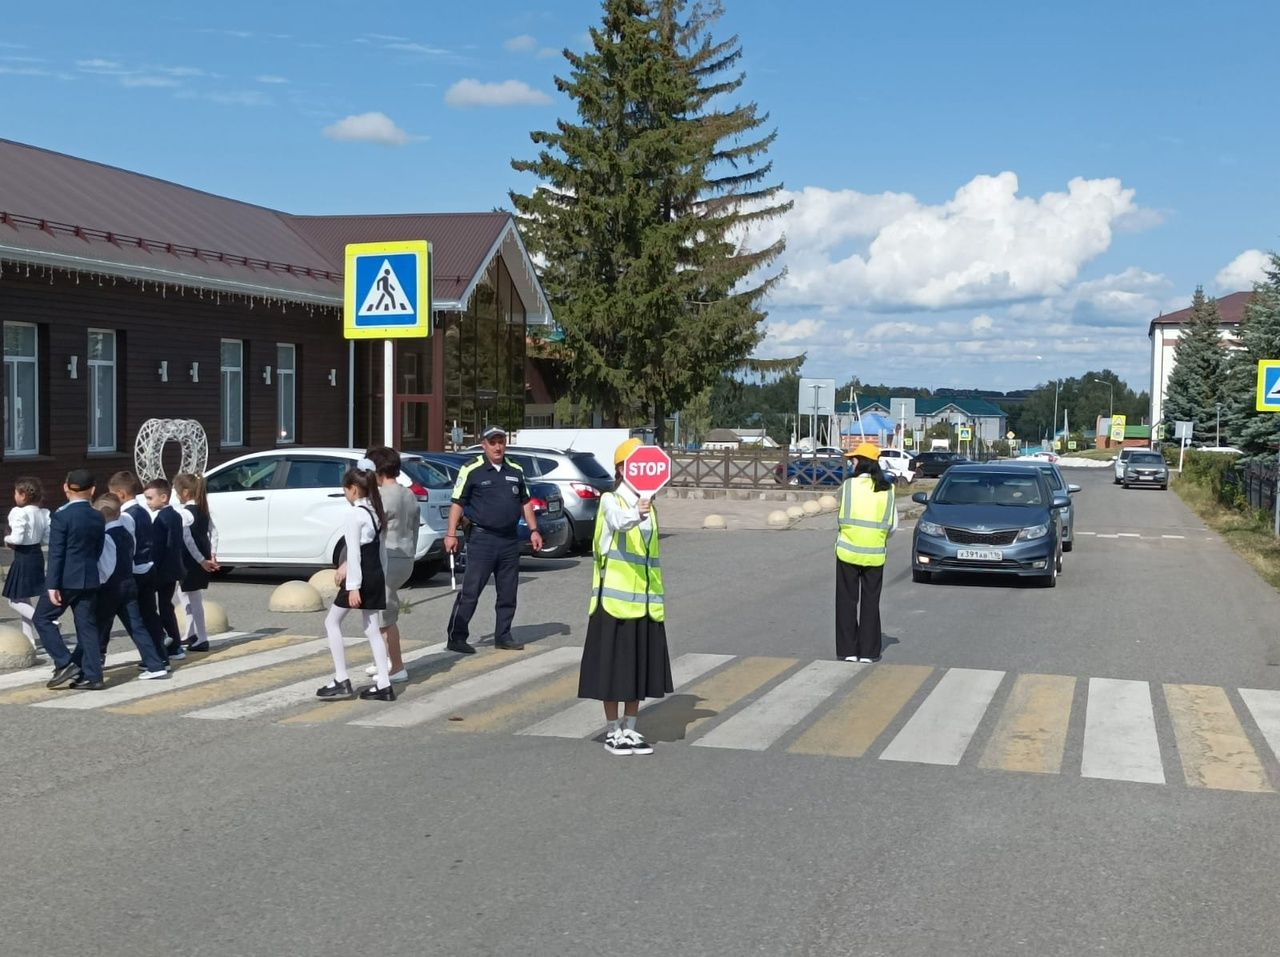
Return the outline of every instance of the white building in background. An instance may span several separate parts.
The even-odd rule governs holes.
[[[1174,348],[1190,320],[1192,309],[1187,308],[1152,319],[1149,327],[1152,361],[1150,390],[1151,425],[1157,425],[1162,421],[1164,404],[1169,376],[1175,366]],[[1238,328],[1243,318],[1245,307],[1253,295],[1245,290],[1217,298],[1216,302],[1221,321],[1221,337],[1231,346],[1239,346]]]

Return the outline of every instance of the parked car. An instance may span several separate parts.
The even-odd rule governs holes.
[[[1121,484],[1124,472],[1131,455],[1140,452],[1154,452],[1151,448],[1127,447],[1121,449],[1113,461],[1114,475],[1114,480],[1113,484]]]
[[[330,565],[335,561],[341,541],[343,521],[350,506],[342,491],[342,475],[364,455],[364,450],[335,448],[292,448],[246,454],[212,469],[206,476],[210,510],[219,538],[218,559],[224,566],[247,565],[284,566]],[[415,556],[421,574],[429,576],[441,568],[444,556],[443,549],[451,487],[448,476],[416,455],[402,455],[400,483],[410,489],[418,500],[422,519]]]
[[[530,531],[522,516],[518,524],[517,533],[522,545],[522,554],[545,558],[558,558],[570,553],[573,547],[568,517],[565,513],[563,499],[559,486],[552,481],[528,481],[531,502],[534,508],[538,526],[544,540],[543,550],[534,553],[530,544]],[[454,487],[460,469],[477,457],[472,453],[432,452],[422,454],[422,459],[447,475],[450,491]]]
[[[799,487],[810,486],[839,486],[845,478],[853,473],[847,459],[840,457],[819,457],[807,456],[790,460],[775,467],[775,480],[780,484]]]
[[[1060,510],[1070,505],[1067,493],[1053,493],[1040,470],[1024,466],[968,464],[950,467],[931,495],[918,491],[911,499],[926,506],[914,529],[912,547],[912,577],[915,582],[930,582],[937,573],[953,571],[1036,577],[1044,587],[1054,587],[1062,565],[1062,551]]]
[[[913,456],[911,452],[902,449],[890,448],[880,449],[879,460],[882,469],[896,478],[902,478],[908,483],[912,482],[915,476],[915,470],[913,466]]]
[[[527,481],[539,480],[556,484],[561,490],[565,513],[569,523],[571,549],[590,550],[592,537],[601,496],[614,488],[613,473],[590,452],[557,450],[548,448],[508,445],[505,454],[524,470]],[[464,450],[474,454],[483,454],[479,445]]]
[[[1127,488],[1142,485],[1155,485],[1162,489],[1168,489],[1169,477],[1168,467],[1161,453],[1145,450],[1133,450],[1133,454],[1127,458],[1121,480],[1122,487]]]
[[[918,477],[940,477],[951,467],[960,464],[968,464],[971,460],[954,451],[937,450],[920,452],[912,460],[912,465]]]
[[[1066,507],[1057,510],[1062,524],[1062,547],[1064,552],[1072,551],[1074,546],[1073,532],[1074,526],[1074,502],[1070,500],[1070,496],[1080,491],[1080,485],[1067,483],[1063,474],[1057,465],[1046,462],[1027,463],[1040,471],[1048,481],[1051,491],[1056,495],[1064,492],[1068,495],[1069,503]]]

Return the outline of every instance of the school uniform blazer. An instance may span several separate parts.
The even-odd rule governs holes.
[[[185,573],[183,554],[184,549],[183,526],[181,517],[175,509],[167,506],[154,514],[152,526],[153,531],[151,556],[156,581],[161,584],[175,583],[181,580]]]
[[[45,590],[71,591],[97,589],[100,585],[98,562],[103,549],[105,522],[103,516],[86,501],[74,500],[56,511],[51,517]]]

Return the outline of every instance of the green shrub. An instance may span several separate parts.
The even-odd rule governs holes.
[[[1215,500],[1227,507],[1242,511],[1245,503],[1241,477],[1233,456],[1202,452],[1189,448],[1184,455],[1182,479],[1207,489]]]

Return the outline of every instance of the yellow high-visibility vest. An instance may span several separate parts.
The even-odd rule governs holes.
[[[665,619],[663,583],[660,564],[658,524],[656,510],[651,509],[649,516],[651,527],[648,543],[638,526],[623,532],[614,532],[607,553],[600,555],[600,540],[604,522],[603,500],[596,519],[593,547],[594,554],[592,588],[589,613],[594,613],[601,600],[606,613],[617,619],[636,619],[647,616],[654,621],[661,622]],[[625,508],[627,503],[615,493],[606,493],[615,495]]]
[[[884,566],[887,555],[887,540],[893,521],[895,505],[893,488],[880,492],[874,491],[874,481],[869,474],[846,479],[842,486],[839,516],[839,534],[835,548],[837,558],[843,562],[866,566]]]

